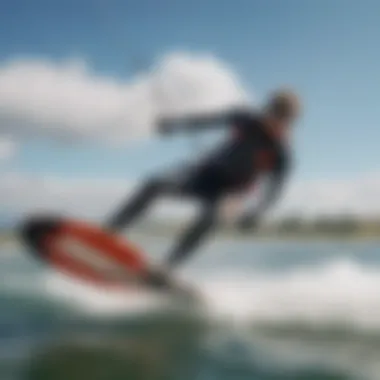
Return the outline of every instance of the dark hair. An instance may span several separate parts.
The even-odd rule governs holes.
[[[300,110],[300,106],[298,98],[296,94],[291,91],[287,90],[276,91],[276,92],[272,94],[267,103],[265,108],[268,113],[276,117],[283,118],[294,118],[299,114]]]

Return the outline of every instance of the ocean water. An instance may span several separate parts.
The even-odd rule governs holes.
[[[197,307],[145,293],[116,293],[89,287],[50,271],[34,260],[17,244],[1,245],[0,332],[0,380],[49,379],[55,380],[64,379],[118,380],[125,379],[226,380],[230,379],[287,380],[380,380],[380,243],[375,241],[359,242],[260,242],[238,240],[216,240],[200,251],[177,275],[192,285],[202,295],[203,303]],[[169,245],[169,239],[135,235],[134,239],[158,261]]]

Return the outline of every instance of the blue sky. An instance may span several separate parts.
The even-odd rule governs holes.
[[[211,53],[234,70],[249,91],[261,97],[278,85],[292,84],[304,98],[305,112],[296,135],[297,177],[303,179],[350,178],[364,172],[377,172],[380,168],[378,146],[380,131],[377,125],[380,118],[380,103],[378,93],[380,86],[379,64],[380,56],[379,42],[380,38],[380,3],[375,0],[321,0],[317,1],[287,0],[184,1],[180,0],[93,1],[3,0],[0,6],[0,64],[17,59],[37,59],[56,63],[72,57],[86,60],[94,76],[114,77],[116,81],[132,77],[136,66],[144,62],[153,62],[168,53],[179,51]],[[13,159],[2,165],[8,170],[78,177],[124,177],[139,176],[161,166],[169,164],[193,151],[191,144],[179,138],[166,142],[140,142],[116,148],[88,142],[73,147],[44,138],[23,139],[20,149]]]

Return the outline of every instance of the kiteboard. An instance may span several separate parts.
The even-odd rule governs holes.
[[[56,270],[78,280],[97,286],[130,290],[137,286],[156,291],[164,291],[172,293],[191,295],[190,289],[172,278],[166,277],[164,282],[151,281],[154,271],[142,251],[129,241],[88,222],[51,216],[40,216],[30,218],[23,223],[20,229],[21,240],[34,255]]]

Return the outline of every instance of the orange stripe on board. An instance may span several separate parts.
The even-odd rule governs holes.
[[[100,229],[84,223],[68,221],[63,223],[57,232],[49,235],[45,238],[44,245],[45,257],[49,261],[57,268],[70,275],[100,285],[104,285],[114,287],[124,287],[129,282],[131,286],[135,279],[140,277],[147,270],[147,265],[141,253],[131,244]]]
[[[70,222],[65,222],[60,230],[60,234],[64,234],[67,236],[77,237],[94,248],[100,251],[103,251],[104,255],[114,259],[119,263],[136,272],[145,272],[147,265],[140,252],[130,243],[120,239],[118,236],[111,235],[100,229],[78,222],[68,221]]]

